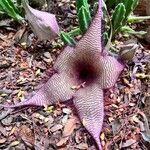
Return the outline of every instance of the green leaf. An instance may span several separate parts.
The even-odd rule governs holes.
[[[60,36],[62,40],[62,42],[63,40],[65,44],[74,45],[75,45],[76,42],[75,41],[68,33],[62,31],[60,32]]]
[[[133,4],[134,0],[123,0],[121,1],[124,5],[126,10],[125,17],[126,18],[130,15],[133,10]]]
[[[83,6],[85,7],[88,12],[89,10],[89,5],[87,1],[88,0],[76,0],[76,4],[77,12],[78,13],[80,8]]]
[[[134,0],[133,3],[132,8],[133,6],[133,10],[136,8],[139,3],[139,0]]]
[[[4,11],[1,5],[0,6],[0,11]]]
[[[1,0],[0,3],[0,7],[2,7],[2,8],[7,15],[8,15],[14,19],[18,21],[21,21],[23,19],[20,15],[18,10],[14,4],[13,4],[11,0]]]
[[[79,27],[77,27],[73,29],[68,33],[70,36],[75,36],[81,34],[81,31]]]
[[[112,19],[113,33],[117,31],[122,25],[123,19],[124,21],[126,11],[125,7],[123,3],[121,3],[116,6],[114,11],[112,15]]]
[[[127,20],[128,23],[134,23],[141,22],[145,20],[149,20],[150,18],[150,16],[138,16],[130,15]]]
[[[89,13],[85,7],[83,5],[79,10],[78,14],[79,26],[81,31],[84,32],[87,30],[91,20],[91,17]]]
[[[123,4],[124,5],[126,10],[125,17],[122,23],[122,25],[126,25],[127,23],[128,18],[133,11],[136,7],[138,4],[139,0],[120,0],[121,4],[122,2]]]
[[[8,1],[9,5],[13,8],[15,12],[19,14],[19,11],[12,1],[13,0],[5,0]]]
[[[137,6],[139,2],[139,0],[121,0],[121,1],[124,5],[126,9],[126,13],[125,18],[127,18],[133,11]]]
[[[128,26],[124,26],[120,28],[120,31],[126,33],[135,35],[139,37],[144,36],[146,36],[144,35],[148,32],[142,31],[136,31],[131,28]]]

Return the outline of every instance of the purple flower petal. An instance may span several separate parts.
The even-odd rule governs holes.
[[[26,105],[34,105],[41,106],[45,105],[52,104],[60,100],[64,101],[68,100],[72,98],[74,94],[74,90],[71,89],[72,86],[74,86],[73,80],[72,80],[64,73],[60,74],[54,74],[42,88],[30,99],[23,102],[19,103],[15,105],[10,106],[4,105],[0,105],[0,106],[12,108],[14,107],[18,107]]]
[[[55,15],[45,12],[34,9],[28,5],[27,0],[23,0],[23,6],[25,10],[26,14],[26,18],[29,22],[34,33],[38,38],[40,40],[51,40],[57,37],[57,36],[59,32],[59,28]]]
[[[44,86],[30,99],[28,99],[17,104],[13,105],[4,105],[0,104],[0,106],[8,108],[12,108],[24,106],[30,105],[28,106],[41,106],[46,105],[50,103],[49,98],[45,91],[45,87],[44,89],[45,86]]]
[[[59,56],[58,57],[53,67],[56,71],[61,72],[67,72],[71,69],[69,67],[70,65],[70,60],[71,62],[73,55],[74,57],[74,48],[69,46],[66,46]]]
[[[101,40],[102,33],[101,32],[101,23],[102,15],[101,4],[101,0],[99,0],[99,8],[96,15],[91,24],[89,28],[85,34],[77,44],[76,46],[76,50],[79,50],[86,51],[87,49],[91,51],[96,51],[100,52],[102,51]]]
[[[99,77],[99,81],[98,81],[100,85],[101,88],[103,89],[112,88],[110,87],[114,86],[115,82],[117,81],[118,77],[122,70],[123,70],[124,66],[117,61],[114,57],[108,56],[103,56],[105,57],[101,57],[100,59],[101,63],[100,61],[101,67],[101,73]]]
[[[102,127],[104,114],[103,97],[103,92],[99,87],[97,84],[93,84],[93,85],[85,87],[85,88],[79,90],[76,94],[73,101],[75,106],[76,106],[79,116],[83,124],[90,134],[92,135],[96,142],[99,149],[100,150],[102,150],[100,142],[100,134]]]
[[[71,89],[75,84],[74,80],[71,78],[65,73],[60,73],[62,74],[54,74],[48,81],[45,86],[47,87],[45,88],[48,93],[50,93],[52,94],[49,94],[49,98],[53,100],[55,102],[59,100],[64,101],[71,99],[73,96],[75,91]]]

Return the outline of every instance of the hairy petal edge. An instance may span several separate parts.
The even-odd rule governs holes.
[[[119,61],[113,57],[109,56],[105,56],[100,58],[101,70],[102,70],[98,80],[99,83],[101,88],[103,89],[107,89],[113,87],[117,80],[119,75],[123,69],[124,67],[121,63],[117,62]]]

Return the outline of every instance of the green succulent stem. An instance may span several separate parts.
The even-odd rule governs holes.
[[[144,36],[147,32],[143,31],[136,31],[131,28],[128,26],[123,26],[120,30],[120,31],[125,32],[129,34],[132,34],[138,37],[140,37]]]
[[[75,45],[77,43],[75,41],[67,32],[61,31],[59,35],[62,41],[67,44],[71,45]]]
[[[141,21],[150,19],[150,16],[129,16],[127,22],[131,23],[136,22],[141,22]]]
[[[81,31],[79,27],[78,27],[74,29],[73,29],[69,32],[67,33],[71,36],[76,36],[82,33],[81,32]]]
[[[0,11],[4,12],[6,14],[11,17],[15,20],[21,23],[22,23],[23,19],[24,19],[20,14],[18,9],[11,0],[1,0],[0,3]]]

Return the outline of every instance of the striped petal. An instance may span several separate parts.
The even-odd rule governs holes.
[[[62,73],[63,74],[54,74],[42,88],[30,99],[22,102],[15,105],[10,106],[4,105],[0,105],[0,106],[12,108],[14,107],[18,107],[26,105],[32,105],[41,106],[45,105],[52,104],[58,101],[66,101],[72,98],[74,94],[74,91],[70,88],[74,85],[72,81],[66,74]]]
[[[100,85],[101,88],[104,89],[110,88],[113,87],[118,78],[119,74],[120,74],[124,67],[124,66],[117,61],[114,57],[108,56],[103,56],[105,57],[101,57],[100,61],[101,67],[101,75],[99,77],[98,81]]]
[[[52,101],[56,102],[57,100],[64,101],[68,100],[72,98],[74,94],[74,90],[71,89],[72,85],[73,87],[75,83],[74,84],[74,80],[68,76],[66,75],[68,74],[62,73],[60,74],[56,74],[52,76],[46,84],[45,86],[47,87],[45,88],[48,94],[49,93],[50,93],[49,97],[53,100]]]
[[[79,89],[75,95],[74,99],[73,101],[76,108],[78,112],[80,118],[83,124],[87,130],[92,136],[95,140],[99,149],[100,150],[102,150],[99,137],[102,127],[104,114],[103,97],[103,92],[99,87],[98,85],[94,84],[93,85],[85,87],[86,88]]]
[[[65,47],[65,48],[58,57],[53,67],[55,67],[53,68],[59,72],[68,72],[69,68],[70,70],[69,66],[70,66],[69,62],[71,61],[74,54],[74,48],[69,46]]]
[[[100,52],[102,51],[101,42],[101,23],[102,15],[102,11],[101,6],[102,8],[101,0],[99,0],[99,8],[96,15],[95,16],[89,28],[85,34],[77,44],[76,46],[76,50],[79,50],[86,51],[87,49],[91,51],[96,51]]]

